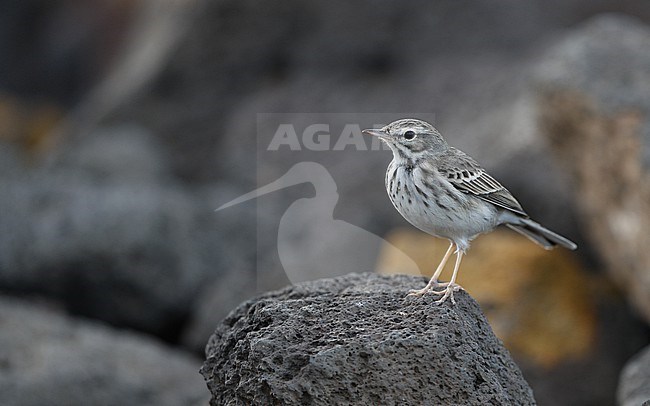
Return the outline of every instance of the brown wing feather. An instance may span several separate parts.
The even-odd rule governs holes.
[[[451,147],[448,153],[453,155],[453,159],[441,159],[438,166],[439,173],[446,177],[449,182],[461,192],[474,195],[485,201],[523,216],[527,216],[520,204],[512,195],[508,190],[492,177],[473,159],[461,151]]]

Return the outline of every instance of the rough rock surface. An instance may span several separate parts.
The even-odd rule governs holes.
[[[213,396],[211,405],[258,404],[262,405],[345,404],[456,404],[471,405],[504,404],[535,405],[532,391],[500,341],[496,338],[476,302],[463,291],[456,294],[456,306],[449,301],[442,305],[434,305],[434,296],[404,298],[409,289],[425,284],[424,278],[409,276],[383,276],[365,273],[303,283],[263,295],[240,305],[217,328],[206,349],[207,359],[201,371]]]
[[[537,73],[537,80],[540,91],[540,127],[572,175],[579,213],[592,243],[608,268],[610,275],[628,294],[631,301],[646,320],[650,320],[650,264],[650,235],[647,231],[650,227],[650,97],[650,54],[638,50],[650,48],[650,27],[632,18],[619,15],[605,15],[590,20],[550,49]]]
[[[618,391],[617,398],[619,406],[633,406],[650,404],[650,346],[646,348],[630,360],[626,365],[621,374]]]
[[[158,342],[131,333],[119,332],[101,325],[64,316],[53,310],[12,299],[0,298],[0,397],[0,404],[6,406],[59,405],[63,406],[88,405],[169,405],[201,405],[207,402],[208,395],[198,373],[199,361],[193,357],[166,347]]]

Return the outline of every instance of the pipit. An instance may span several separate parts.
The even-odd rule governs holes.
[[[421,296],[428,292],[443,296],[436,303],[443,303],[448,297],[455,303],[453,293],[461,288],[456,281],[462,258],[472,241],[477,235],[488,232],[500,225],[504,225],[520,233],[546,249],[562,246],[574,251],[578,246],[563,236],[547,229],[531,219],[510,192],[491,176],[472,158],[463,152],[449,145],[431,124],[417,119],[400,119],[382,128],[362,130],[364,134],[377,136],[390,147],[393,153],[393,159],[388,167],[385,178],[385,185],[392,204],[405,219],[420,230],[437,237],[449,239],[450,245],[427,285],[423,289],[410,291],[409,295]],[[439,283],[438,279],[455,247],[456,257],[455,265],[449,282]]]

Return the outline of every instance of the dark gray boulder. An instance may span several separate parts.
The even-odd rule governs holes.
[[[37,294],[56,300],[72,313],[155,334],[168,340],[175,340],[180,334],[179,328],[184,322],[201,287],[218,273],[226,256],[221,248],[221,229],[214,221],[214,202],[187,189],[169,173],[164,152],[156,138],[141,127],[125,125],[101,129],[67,148],[63,154],[38,165],[30,164],[9,144],[0,145],[0,229],[7,231],[0,234],[0,289],[6,292]]]
[[[35,176],[15,179],[0,179],[0,228],[11,231],[0,236],[0,287],[11,292],[33,292],[60,300],[71,312],[166,336],[172,334],[190,303],[201,282],[201,269],[197,264],[192,235],[194,204],[180,188],[145,184],[95,183],[83,174],[61,172],[44,177]]]
[[[120,332],[97,323],[68,317],[52,309],[5,297],[0,297],[0,403],[4,406],[25,406],[48,405],[56,406],[95,405],[154,406],[203,405],[207,403],[208,395],[198,373],[200,361],[187,353],[170,348],[156,340],[132,333]]]
[[[650,347],[646,347],[645,349],[631,359],[626,365],[621,374],[617,396],[619,406],[633,406],[650,404]]]
[[[212,394],[211,405],[391,404],[453,404],[474,405],[501,404],[534,405],[535,401],[531,390],[508,352],[494,334],[476,302],[465,292],[456,293],[456,303],[434,304],[434,296],[404,298],[407,290],[424,284],[424,278],[408,276],[383,276],[365,273],[303,283],[265,294],[240,305],[217,328],[206,348],[207,359],[201,371]]]

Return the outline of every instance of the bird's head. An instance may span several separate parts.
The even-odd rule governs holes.
[[[446,142],[438,131],[430,124],[424,121],[416,119],[400,119],[389,124],[379,129],[367,129],[362,131],[364,134],[378,137],[390,147],[393,152],[396,159],[415,160],[425,155],[432,154],[446,150],[448,146]]]

